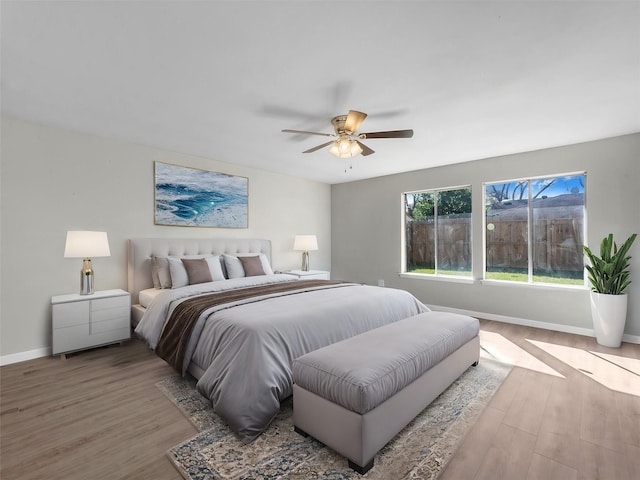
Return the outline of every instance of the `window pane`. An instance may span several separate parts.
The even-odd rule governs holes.
[[[455,190],[441,191],[437,193],[437,273],[449,275],[459,275],[470,276],[472,267],[471,262],[471,188],[464,188]]]
[[[528,181],[485,185],[486,227],[486,269],[485,278],[490,279],[528,282]]]
[[[415,273],[471,276],[472,267],[471,256],[471,187],[452,190],[430,191],[409,194],[405,194],[405,208],[406,234],[405,238],[406,254],[406,271]]]
[[[533,247],[533,282],[573,284],[582,285],[584,281],[583,276],[583,255],[582,251],[584,223],[584,193],[585,175],[571,176],[531,180],[533,221],[532,227]]]
[[[431,192],[405,194],[405,210],[406,232],[405,242],[406,246],[406,271],[418,273],[435,273],[435,235],[434,231],[435,221],[435,194]]]

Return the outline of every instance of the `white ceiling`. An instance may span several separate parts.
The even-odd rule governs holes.
[[[217,1],[12,2],[2,0],[2,110],[5,115],[330,183],[335,183],[626,134],[640,131],[640,2],[529,2]],[[300,152],[325,141],[325,137],[284,134],[282,128],[332,132],[330,117],[355,109],[370,114],[359,131],[414,129],[413,139],[371,139],[364,142],[377,153],[353,159],[352,165],[331,156],[326,148],[307,155]]]

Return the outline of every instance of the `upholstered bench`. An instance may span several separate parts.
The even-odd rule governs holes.
[[[293,417],[296,431],[304,435],[310,435],[347,458],[349,466],[360,473],[365,473],[373,466],[375,454],[385,445],[469,367],[479,361],[479,321],[467,316],[441,312],[427,312],[358,335],[309,353],[296,359],[293,365]]]

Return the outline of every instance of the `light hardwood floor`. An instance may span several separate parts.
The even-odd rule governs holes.
[[[483,347],[492,355],[516,365],[466,438],[441,477],[445,480],[518,479],[590,479],[633,480],[640,471],[640,345],[625,344],[619,350],[601,347],[591,338],[482,320]],[[52,357],[0,367],[0,476],[3,480],[24,479],[182,479],[165,455],[166,449],[194,435],[196,430],[153,384],[172,373],[171,369],[138,341],[132,340],[123,347],[107,347],[75,354],[64,360]]]
[[[624,343],[620,349],[601,347],[593,338],[488,321],[481,321],[482,345],[516,365],[451,460],[440,480],[474,479],[563,480],[581,479],[628,480],[640,479],[640,345]]]
[[[58,357],[43,358],[0,367],[0,453],[0,476],[2,480],[53,479],[140,479],[177,480],[182,478],[165,455],[167,449],[194,435],[197,431],[172,403],[153,384],[173,373],[171,367],[147,349],[141,341],[131,340],[122,347],[112,346],[73,354],[63,361]]]

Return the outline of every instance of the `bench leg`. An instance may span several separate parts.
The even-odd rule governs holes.
[[[374,459],[372,459],[369,463],[364,466],[362,466],[358,465],[350,460],[348,460],[348,463],[349,467],[358,473],[363,475],[367,473],[374,465]]]
[[[296,426],[294,426],[294,431],[299,434],[303,436],[303,437],[307,437],[310,435],[304,431]]]

